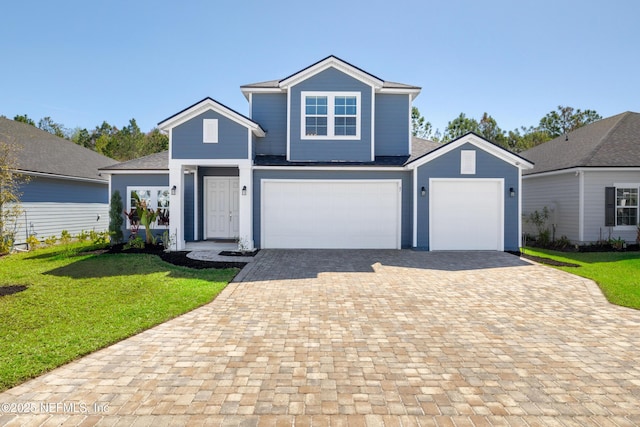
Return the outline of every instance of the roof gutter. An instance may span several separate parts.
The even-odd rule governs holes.
[[[15,172],[24,175],[43,177],[57,179],[62,179],[74,181],[87,182],[103,184],[107,185],[108,181],[107,180],[98,178],[92,179],[94,178],[86,178],[55,174],[38,172],[29,171],[17,169],[16,168]]]

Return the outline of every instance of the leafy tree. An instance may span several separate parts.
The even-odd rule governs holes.
[[[566,134],[580,127],[603,118],[594,110],[585,110],[583,111],[579,109],[575,110],[571,107],[558,106],[557,111],[552,111],[541,119],[539,125],[540,129],[548,134],[550,139]]]
[[[109,224],[109,233],[111,237],[111,243],[118,243],[122,241],[123,237],[122,227],[124,220],[122,216],[123,208],[123,202],[119,191],[117,189],[113,194],[110,201]]]
[[[15,234],[17,225],[17,221],[22,212],[20,204],[20,186],[27,181],[27,177],[16,172],[18,168],[17,151],[17,146],[4,142],[0,141],[0,253],[5,253],[9,251],[15,239]]]
[[[71,137],[71,141],[81,146],[94,150],[95,148],[95,142],[91,135],[86,128],[76,128],[73,133]]]
[[[30,118],[29,118],[27,114],[23,115],[17,115],[12,119],[15,121],[25,123],[35,127],[36,125],[36,123]]]
[[[411,117],[412,135],[421,138],[428,138],[432,132],[432,127],[431,123],[427,121],[420,113],[418,108],[412,105],[411,113]]]
[[[498,125],[495,119],[487,113],[485,111],[481,119],[478,123],[477,132],[486,139],[499,145],[506,146],[506,140],[505,133]]]
[[[139,156],[143,156],[163,151],[168,150],[169,140],[168,136],[162,133],[158,128],[155,128],[145,135],[143,145],[138,152]]]
[[[61,138],[67,138],[67,136],[63,125],[55,122],[48,116],[41,119],[40,120],[37,127],[52,134]]]
[[[479,124],[475,119],[466,117],[465,113],[461,113],[458,117],[448,123],[447,127],[444,132],[443,142],[447,142],[453,140],[466,134],[472,132],[479,133]]]

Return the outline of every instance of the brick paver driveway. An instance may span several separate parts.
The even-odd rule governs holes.
[[[210,304],[1,394],[0,409],[33,408],[36,415],[0,415],[0,424],[59,425],[246,425],[534,425],[640,425],[640,312],[608,304],[592,283],[546,267],[531,265],[509,254],[484,252],[436,253],[406,251],[262,251],[257,261],[251,265]]]

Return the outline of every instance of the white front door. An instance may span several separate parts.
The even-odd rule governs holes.
[[[239,236],[239,181],[238,177],[205,177],[205,198],[204,202],[205,206],[205,239],[220,238],[222,239],[235,238]]]

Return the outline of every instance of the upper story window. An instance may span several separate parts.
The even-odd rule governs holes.
[[[360,123],[361,117],[360,96],[359,92],[302,92],[301,137],[303,139],[360,139]]]

